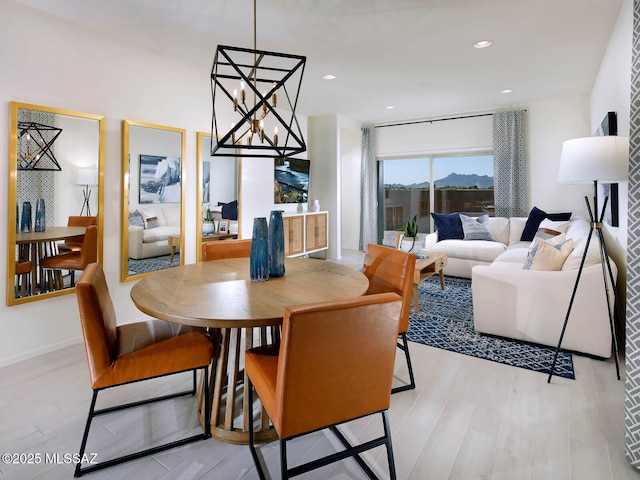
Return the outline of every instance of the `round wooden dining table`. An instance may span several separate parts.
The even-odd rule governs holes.
[[[279,330],[286,306],[319,302],[327,302],[360,296],[366,292],[369,282],[364,274],[353,268],[323,260],[292,258],[285,259],[286,275],[263,282],[250,281],[249,258],[236,258],[190,264],[162,270],[139,281],[132,289],[130,295],[137,308],[150,316],[176,323],[209,328],[218,354],[212,363],[211,372],[212,397],[211,426],[212,435],[226,442],[240,444],[248,443],[248,407],[247,380],[243,369],[244,350],[260,345],[279,342]],[[260,425],[255,434],[256,441],[269,441],[278,437],[261,408]],[[200,407],[200,420],[205,420]],[[199,404],[204,405],[202,394]]]

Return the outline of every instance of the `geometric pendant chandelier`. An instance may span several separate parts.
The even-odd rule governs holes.
[[[218,45],[216,50],[211,75],[213,106],[211,156],[250,157],[287,157],[306,151],[306,145],[295,113],[306,60],[304,56],[256,50],[256,5],[254,0],[254,49]]]
[[[34,122],[24,122],[22,121],[18,123],[18,151],[17,170],[45,171],[61,171],[61,167],[56,159],[52,149],[53,144],[63,129]]]

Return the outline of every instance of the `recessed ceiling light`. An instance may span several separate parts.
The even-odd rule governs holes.
[[[499,92],[502,94],[508,94],[513,92],[513,90],[511,89],[504,89]]]
[[[395,109],[395,106],[391,105],[389,105],[385,107],[388,111],[389,110]]]
[[[323,76],[323,79],[328,80],[332,80],[336,78],[336,76],[332,74],[328,74]]]
[[[486,48],[492,45],[492,41],[488,40],[480,40],[482,41],[478,41],[473,44],[473,47],[479,49]]]

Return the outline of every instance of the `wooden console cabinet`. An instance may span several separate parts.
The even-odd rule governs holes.
[[[288,214],[283,216],[285,242],[285,256],[291,257],[308,255],[308,254],[328,250],[328,212],[324,212],[308,212],[292,214]]]

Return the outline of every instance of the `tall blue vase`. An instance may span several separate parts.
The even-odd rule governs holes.
[[[43,198],[37,200],[36,204],[35,225],[34,230],[37,232],[41,232],[45,231],[45,203]]]
[[[32,218],[31,203],[27,201],[23,203],[20,228],[20,232],[31,232]]]
[[[268,228],[267,221],[265,217],[254,218],[252,241],[250,253],[250,277],[252,281],[266,281],[269,277],[268,240]]]
[[[284,230],[283,219],[281,210],[273,210],[270,215],[268,238],[269,274],[272,277],[280,277],[285,274],[284,253]]]

